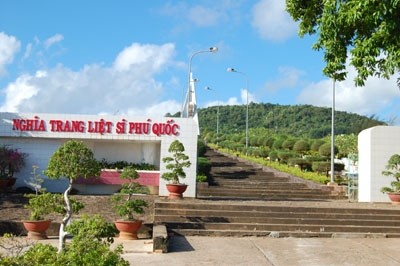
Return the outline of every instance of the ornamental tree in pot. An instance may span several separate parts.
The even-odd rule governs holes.
[[[400,205],[400,154],[393,154],[389,159],[385,168],[386,170],[382,171],[382,175],[387,176],[394,178],[394,179],[390,184],[390,188],[389,186],[383,187],[381,188],[381,192],[384,193],[388,194],[388,195],[392,202],[392,204]]]
[[[128,166],[123,168],[120,178],[129,181],[122,185],[120,192],[116,194],[111,197],[111,201],[113,208],[117,215],[123,219],[114,222],[115,225],[119,232],[119,238],[126,240],[133,240],[138,238],[137,233],[141,226],[143,221],[135,217],[136,214],[144,214],[145,209],[148,205],[145,200],[137,199],[131,199],[134,194],[142,192],[142,186],[138,183],[134,181],[140,176],[133,166]]]
[[[189,161],[189,157],[184,153],[185,149],[183,144],[179,140],[175,140],[169,145],[168,151],[172,155],[162,158],[163,162],[166,163],[166,168],[170,172],[166,172],[161,175],[163,179],[169,182],[166,186],[170,194],[168,198],[173,199],[181,199],[184,192],[186,191],[187,185],[180,183],[180,178],[182,179],[186,178],[186,174],[183,168],[187,168],[191,166],[191,162]]]
[[[49,227],[51,223],[51,220],[46,218],[48,214],[56,213],[60,214],[65,215],[66,211],[64,207],[63,200],[63,196],[60,194],[55,194],[47,192],[31,194],[26,194],[25,197],[29,199],[28,203],[24,207],[30,211],[29,220],[23,220],[22,222],[25,228],[28,232],[28,237],[34,239],[38,240],[47,238],[47,234],[46,232]],[[72,212],[76,213],[84,207],[83,203],[80,202],[74,199],[71,199],[71,204]]]
[[[69,182],[67,187],[63,194],[64,198],[65,215],[61,223],[59,237],[59,243],[58,252],[61,253],[65,246],[67,233],[65,229],[71,218],[73,211],[69,195],[72,188],[73,182],[79,178],[91,178],[99,176],[101,168],[99,164],[94,157],[93,152],[80,141],[71,140],[66,142],[57,149],[50,159],[45,174],[52,179],[67,178]]]
[[[27,154],[22,152],[17,149],[11,148],[5,145],[0,147],[0,188],[10,189],[16,182],[16,178],[14,174],[19,172],[25,165],[25,161]]]

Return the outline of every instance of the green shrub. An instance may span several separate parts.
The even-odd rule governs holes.
[[[331,162],[327,161],[317,161],[312,163],[312,170],[319,173],[325,173],[327,177],[328,175],[329,177],[329,172],[331,169]],[[334,171],[338,171],[339,172],[343,170],[344,170],[344,164],[338,163],[334,163]]]
[[[321,139],[317,139],[316,141],[315,139],[311,145],[310,149],[313,151],[318,152],[319,149],[321,145],[325,144],[325,141]]]
[[[292,150],[294,145],[296,142],[296,140],[294,139],[286,139],[282,144],[282,148],[288,150]]]
[[[303,154],[310,150],[310,146],[308,142],[304,140],[299,140],[294,144],[293,148],[293,152],[294,151],[300,154]]]
[[[211,168],[211,163],[208,158],[204,157],[198,157],[197,166],[197,173],[200,175],[204,175],[208,176],[210,174]]]
[[[287,163],[290,158],[293,158],[297,156],[296,153],[289,151],[280,151],[282,152],[278,152],[278,157],[282,163]]]
[[[298,165],[302,171],[311,171],[312,169],[312,163],[309,161],[305,159],[301,158],[290,158],[287,165],[294,166]]]
[[[197,144],[198,144],[197,150],[197,154],[199,157],[203,157],[205,154],[207,150],[207,146],[204,141],[204,140],[199,139]]]
[[[93,265],[104,266],[129,266],[129,263],[121,257],[123,251],[121,245],[117,246],[114,250],[110,250],[110,238],[116,233],[106,221],[99,216],[92,217],[84,216],[81,220],[77,220],[71,223],[67,228],[69,232],[73,233],[73,237],[70,243],[67,244],[63,252],[57,254],[57,248],[49,244],[42,244],[38,243],[34,245],[24,253],[15,257],[9,256],[5,256],[1,257],[0,265],[5,266],[23,266],[27,265],[38,266],[44,265],[48,266],[75,265],[89,266]],[[105,241],[101,240],[104,236],[107,240]]]
[[[208,177],[205,175],[197,175],[196,178],[196,182],[207,182],[208,181]]]
[[[270,152],[269,155],[271,161],[276,161],[278,158],[278,151],[274,150]]]

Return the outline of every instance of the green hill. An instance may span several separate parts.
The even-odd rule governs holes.
[[[318,138],[322,138],[331,134],[331,108],[319,107],[308,105],[281,105],[266,103],[249,103],[249,129],[263,128],[268,129],[276,133],[286,134],[297,137]],[[201,132],[215,132],[217,123],[217,108],[219,108],[219,131],[220,135],[244,132],[246,127],[246,105],[234,105],[232,106],[216,106],[205,108],[199,108],[198,113]],[[335,111],[335,134],[357,134],[364,129],[374,126],[381,125],[386,125],[386,123],[373,117],[367,117],[352,113],[340,111]]]

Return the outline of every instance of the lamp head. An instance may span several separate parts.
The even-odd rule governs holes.
[[[209,87],[207,86],[203,89],[208,90],[213,90]]]
[[[209,50],[211,52],[217,52],[218,50],[218,48],[216,47],[210,47]]]
[[[235,72],[237,71],[233,68],[229,68],[228,67],[227,72]]]

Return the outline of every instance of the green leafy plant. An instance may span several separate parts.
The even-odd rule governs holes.
[[[206,175],[197,175],[196,178],[196,182],[207,182],[208,179]]]
[[[44,220],[46,215],[48,215],[52,213],[56,213],[60,214],[65,215],[66,211],[64,205],[63,194],[55,194],[46,192],[39,194],[28,194],[24,195],[30,200],[24,207],[30,211],[29,219],[35,221]],[[83,207],[84,209],[84,204],[78,201],[73,198],[70,199],[71,209],[73,213],[78,213]]]
[[[111,224],[105,221],[102,217],[96,215],[92,217],[88,216],[82,216],[82,219],[76,220],[65,228],[74,235],[71,242],[67,244],[63,252],[57,254],[57,249],[50,244],[43,244],[39,243],[35,244],[24,253],[20,252],[14,255],[10,253],[0,255],[0,265],[47,265],[51,266],[66,265],[103,265],[128,266],[129,262],[122,258],[123,248],[121,244],[111,250],[110,246],[113,241],[111,239],[115,234],[115,230]],[[26,249],[25,245],[18,245]],[[21,249],[18,247],[17,251]]]
[[[57,149],[50,159],[45,173],[49,178],[58,179],[63,177],[68,179],[69,183],[68,187],[64,192],[64,204],[66,212],[61,224],[59,238],[60,239],[58,251],[61,253],[65,245],[67,233],[64,229],[71,219],[72,213],[71,205],[69,195],[74,181],[79,178],[87,178],[99,176],[101,168],[99,164],[94,157],[93,152],[80,141],[71,140],[66,142]]]
[[[74,221],[67,226],[66,230],[73,235],[83,235],[87,237],[97,239],[99,242],[104,240],[109,243],[113,243],[114,239],[113,238],[118,232],[113,223],[111,223],[105,220],[103,216],[97,215],[90,216],[84,213],[81,218]]]
[[[389,159],[385,168],[386,170],[382,171],[382,175],[387,176],[394,178],[394,181],[391,182],[391,186],[389,187],[382,187],[381,190],[382,193],[395,193],[400,192],[400,154],[393,154]]]
[[[166,168],[170,172],[166,172],[161,175],[162,178],[174,184],[179,184],[180,182],[179,178],[186,179],[186,174],[183,168],[187,168],[191,166],[191,162],[189,161],[189,157],[184,153],[185,149],[183,144],[178,140],[176,140],[171,143],[169,147],[168,152],[172,154],[172,156],[164,157],[162,162],[166,163]]]
[[[120,178],[129,181],[123,185],[119,193],[112,196],[111,201],[113,208],[117,214],[119,216],[125,220],[135,220],[135,214],[143,214],[145,209],[148,205],[145,200],[137,199],[132,199],[133,194],[139,193],[142,191],[142,187],[139,183],[134,181],[139,177],[139,175],[136,170],[133,166],[128,166],[123,169]]]
[[[42,192],[46,191],[46,189],[42,187],[43,181],[44,183],[44,179],[37,171],[38,167],[37,165],[33,165],[32,168],[31,176],[30,176],[29,180],[25,181],[25,183],[34,189],[36,195],[37,195]]]

